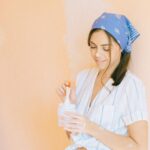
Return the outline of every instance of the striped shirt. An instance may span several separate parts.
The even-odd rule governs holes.
[[[94,68],[89,68],[82,71],[78,73],[76,80],[76,94],[77,98],[76,111],[81,114],[88,117],[92,121],[96,123],[103,128],[110,131],[120,135],[128,135],[127,126],[137,121],[142,120],[148,120],[148,112],[144,86],[142,81],[135,75],[129,70],[126,73],[121,83],[117,86],[113,86],[112,83],[115,81],[111,78],[107,81],[104,86],[97,94],[93,100],[90,107],[89,106],[95,81],[99,71],[97,67],[92,67]],[[95,138],[89,135],[84,133],[85,134],[72,135],[71,138],[72,144],[68,146],[65,150],[76,150],[80,147],[84,147],[88,150],[112,150],[108,146],[104,145],[101,141],[99,141]]]

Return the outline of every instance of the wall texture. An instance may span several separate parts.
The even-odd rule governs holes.
[[[0,81],[0,150],[63,150],[69,142],[63,130],[57,126],[57,106],[60,101],[55,92],[56,88],[65,80],[69,79],[74,80],[77,72],[86,67],[93,65],[93,61],[90,57],[86,41],[89,30],[94,19],[104,11],[111,11],[126,14],[133,22],[141,34],[140,38],[135,43],[133,47],[132,61],[131,62],[130,67],[144,82],[146,87],[149,109],[150,107],[150,82],[149,78],[150,70],[149,47],[150,32],[148,27],[150,26],[150,20],[146,17],[150,12],[148,7],[150,2],[147,0],[142,1],[130,0],[123,1],[103,0],[41,0],[23,0],[25,1],[16,0],[12,1],[8,0],[1,0],[0,5]]]

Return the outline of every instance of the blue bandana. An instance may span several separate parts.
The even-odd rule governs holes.
[[[104,12],[102,15],[95,20],[92,26],[92,29],[101,29],[106,31],[112,35],[116,40],[120,46],[123,52],[131,52],[131,46],[132,44],[135,40],[140,34],[138,32],[133,26],[126,16],[123,15],[110,13]]]

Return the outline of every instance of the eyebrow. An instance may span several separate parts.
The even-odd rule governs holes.
[[[109,44],[101,44],[101,46],[107,46],[111,44]],[[90,41],[90,43],[95,44],[94,42]]]

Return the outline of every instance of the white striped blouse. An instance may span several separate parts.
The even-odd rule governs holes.
[[[97,94],[93,100],[90,107],[89,106],[90,101],[92,94],[93,89],[95,80],[99,71],[97,67],[86,69],[78,73],[76,80],[77,89],[76,90],[77,99],[78,99],[76,106],[76,111],[81,114],[86,116],[92,121],[96,123],[102,127],[108,130],[117,134],[124,135],[128,135],[127,126],[137,121],[142,120],[148,120],[148,112],[144,86],[142,81],[135,75],[129,70],[127,71],[125,76],[122,81],[118,86],[114,86],[111,84],[115,81],[111,78],[107,81],[105,85]],[[65,150],[77,150],[78,147],[84,147],[88,150],[111,150],[110,148],[99,141],[95,138],[87,134],[79,134],[77,135],[72,135],[71,138],[72,144],[68,146]]]

